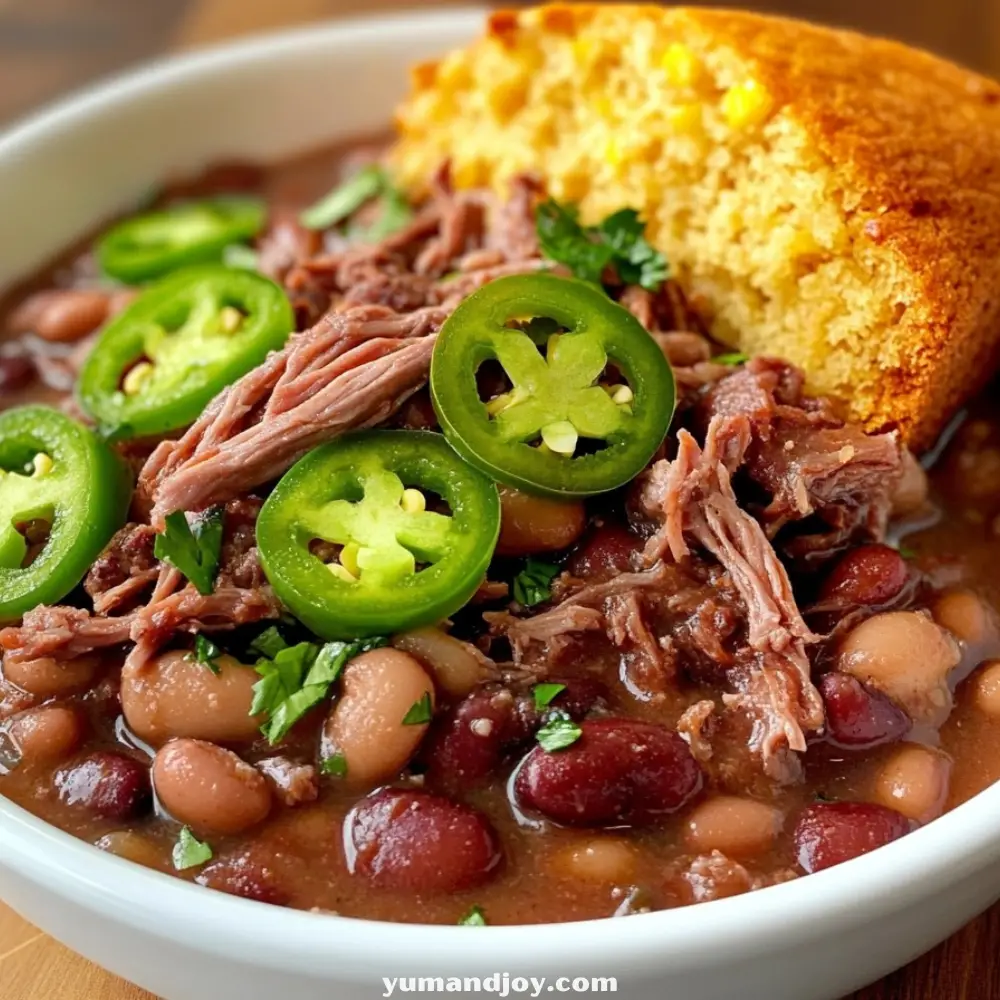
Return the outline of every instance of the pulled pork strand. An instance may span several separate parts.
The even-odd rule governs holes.
[[[750,744],[762,754],[766,771],[776,776],[787,777],[788,763],[781,752],[786,748],[802,753],[806,748],[805,731],[820,729],[824,721],[822,701],[811,680],[811,667],[804,647],[820,638],[808,628],[797,606],[787,574],[759,522],[739,507],[731,483],[731,473],[741,465],[752,436],[747,416],[712,417],[703,450],[685,429],[678,433],[678,455],[672,462],[662,460],[654,465],[644,485],[640,501],[649,514],[659,511],[663,526],[647,545],[644,558],[651,564],[668,553],[679,562],[691,553],[684,535],[689,534],[726,568],[748,611],[748,643],[757,656],[749,670],[744,691],[730,701],[746,707],[757,721]]]

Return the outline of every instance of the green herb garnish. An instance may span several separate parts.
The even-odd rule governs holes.
[[[171,565],[185,576],[204,597],[213,592],[215,578],[218,570],[223,533],[223,507],[216,507],[198,516],[190,525],[184,512],[176,511],[165,517],[165,531],[155,537],[154,553],[157,558]]]
[[[346,757],[342,754],[338,753],[329,756],[322,759],[320,765],[320,770],[323,775],[341,778],[346,777],[348,769]]]
[[[561,569],[556,565],[532,558],[528,558],[522,571],[517,574],[513,581],[513,595],[515,600],[524,607],[530,607],[541,603],[551,598],[551,583]]]
[[[404,194],[387,181],[381,197],[379,215],[370,227],[350,233],[355,238],[365,242],[376,243],[405,227],[413,219],[413,213],[409,203]]]
[[[278,653],[289,645],[275,626],[269,626],[252,641],[249,647],[249,651],[272,660]]]
[[[609,216],[598,225],[585,227],[580,224],[577,206],[569,204],[561,205],[550,198],[536,207],[536,227],[541,248],[545,256],[565,265],[579,278],[599,284],[606,268],[611,264],[624,284],[637,284],[650,291],[657,292],[670,271],[665,257],[647,242],[644,234],[645,226],[635,209],[623,209]]]
[[[216,675],[222,673],[216,659],[223,654],[221,648],[205,636],[200,634],[195,637],[194,650],[192,655],[195,662],[207,667]]]
[[[483,911],[479,906],[473,906],[458,922],[458,926],[486,926],[487,924]]]
[[[426,692],[417,702],[415,702],[407,712],[402,721],[403,725],[420,725],[425,724],[431,721],[433,714],[433,709],[430,692]]]
[[[388,640],[381,636],[350,642],[333,641],[322,646],[306,642],[280,649],[273,657],[260,659],[254,667],[261,678],[254,686],[254,696],[249,715],[266,714],[267,720],[261,727],[261,731],[272,745],[280,741],[297,721],[326,698],[332,685],[349,661],[362,653],[386,644]]]
[[[363,168],[300,214],[299,220],[304,227],[314,230],[322,230],[327,229],[345,220],[367,202],[381,194],[386,182],[385,172],[375,164]]]
[[[172,851],[172,862],[175,869],[181,871],[202,865],[211,860],[213,856],[213,852],[209,844],[200,841],[194,836],[189,827],[184,826]]]
[[[248,270],[256,270],[259,262],[259,256],[256,250],[244,244],[233,243],[224,248],[222,258],[225,266]]]
[[[900,556],[906,560],[912,560],[916,558],[918,554],[915,550],[907,546],[900,544],[897,550]]]
[[[545,751],[551,753],[567,748],[581,738],[582,732],[581,727],[565,713],[561,712],[553,715],[547,723],[536,734],[536,740]]]
[[[738,366],[743,364],[750,359],[747,354],[740,352],[733,352],[716,356],[710,359],[712,363],[728,366]]]
[[[539,710],[547,708],[555,698],[566,689],[566,685],[558,683],[542,683],[534,686],[533,693],[535,707]]]

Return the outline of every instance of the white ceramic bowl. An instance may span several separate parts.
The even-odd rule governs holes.
[[[473,928],[394,925],[277,909],[202,889],[117,859],[52,828],[0,797],[0,895],[29,920],[100,964],[170,1000],[275,1000],[367,1000],[387,993],[382,977],[547,977],[542,993],[562,993],[556,977],[617,977],[618,992],[628,997],[687,1000],[833,1000],[925,952],[1000,896],[1000,785],[900,842],[830,871],[745,896],[675,911],[569,925]],[[0,286],[23,274],[170,173],[193,170],[226,156],[275,160],[339,138],[383,128],[404,89],[408,65],[459,44],[480,29],[482,13],[452,10],[295,31],[170,60],[102,86],[42,113],[0,138]]]

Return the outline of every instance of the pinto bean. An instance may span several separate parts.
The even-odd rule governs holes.
[[[151,801],[149,767],[135,759],[120,753],[99,751],[70,766],[65,767],[56,773],[54,783],[60,800],[67,805],[79,807],[93,814],[110,820],[123,821],[131,819],[146,811]]]
[[[686,825],[686,844],[693,853],[708,854],[716,850],[735,858],[751,856],[768,850],[776,840],[783,823],[782,813],[772,806],[748,798],[736,796],[716,796],[696,805],[688,815]]]
[[[844,639],[839,650],[838,668],[879,690],[904,709],[913,721],[940,723],[948,715],[952,702],[946,678],[961,659],[958,648],[952,637],[927,616],[916,612],[890,612],[877,615],[855,627]]]
[[[838,746],[860,749],[894,742],[903,738],[913,725],[909,716],[887,696],[865,685],[852,675],[834,671],[823,676],[818,685],[825,706],[827,738]]]
[[[562,550],[574,544],[582,535],[586,525],[586,512],[582,501],[558,501],[525,493],[509,487],[500,486],[501,510],[501,527],[497,550],[498,555],[515,557]]]
[[[403,721],[410,709],[428,697],[434,703],[433,684],[419,662],[407,653],[389,648],[380,648],[365,653],[350,662],[344,671],[341,697],[330,712],[323,729],[322,750],[325,758],[339,753],[346,761],[346,779],[352,782],[373,785],[396,776],[406,765],[415,752],[428,727],[427,723],[407,724]]]
[[[816,872],[867,853],[907,834],[915,827],[912,821],[895,810],[876,804],[849,802],[817,803],[804,809],[796,824],[794,839],[799,865],[808,873]]]
[[[122,672],[121,697],[122,710],[129,727],[136,736],[155,747],[177,737],[188,737],[218,743],[250,741],[257,736],[263,717],[250,715],[254,685],[260,678],[254,670],[225,654],[216,660],[217,675],[207,666],[196,661],[191,654],[179,650],[164,653],[139,666],[126,665]]]
[[[412,655],[428,668],[437,686],[453,697],[461,699],[491,679],[491,671],[488,664],[471,649],[468,644],[454,638],[439,628],[427,627],[400,634],[393,638],[392,643],[394,647]]]
[[[820,595],[822,600],[840,599],[853,604],[869,606],[884,605],[896,597],[907,583],[909,576],[909,566],[897,550],[883,544],[871,544],[858,547],[847,552],[836,564],[824,582]]]
[[[44,290],[28,298],[10,317],[9,324],[11,331],[21,333],[32,332],[46,340],[56,342],[69,342],[79,340],[96,330],[107,319],[109,307],[109,295],[105,291],[78,289]]]
[[[564,849],[557,854],[554,862],[556,869],[568,879],[597,884],[627,885],[633,881],[639,866],[639,859],[635,850],[624,840],[608,837],[584,840]]]
[[[152,768],[153,782],[158,799],[171,816],[201,834],[234,835],[245,831],[263,821],[270,811],[272,803],[271,791],[263,775],[232,752],[209,742],[191,739],[176,739],[169,742],[157,752]]]
[[[923,508],[927,501],[929,488],[927,475],[917,459],[909,449],[903,449],[902,474],[892,495],[892,516],[903,517],[917,512]]]
[[[890,759],[885,762],[875,779],[874,798],[879,803],[921,823],[925,823],[940,816],[947,802],[952,765],[951,759],[941,752],[916,744],[908,743],[899,747]]]
[[[993,611],[972,591],[959,590],[942,595],[935,603],[932,610],[935,621],[950,632],[959,640],[969,645],[979,645],[997,636],[997,626]]]
[[[101,666],[101,658],[97,655],[86,655],[61,661],[51,657],[39,657],[34,659],[15,662],[6,657],[3,664],[4,677],[11,683],[30,694],[43,698],[61,698],[84,691],[91,686]]]
[[[501,860],[499,841],[487,819],[475,809],[427,792],[389,788],[381,790],[362,800],[345,820],[345,844],[350,872],[360,874],[379,887],[422,893],[447,893],[469,888],[485,881],[496,872]]]
[[[1000,720],[1000,660],[990,660],[981,665],[977,670],[970,682],[972,684],[974,703],[977,709],[991,719]]]
[[[21,765],[47,764],[57,762],[66,758],[78,748],[84,736],[84,722],[79,712],[71,705],[52,704],[31,709],[14,717],[4,727],[15,743],[21,756]]]
[[[515,795],[520,806],[561,824],[572,826],[637,826],[649,824],[679,809],[699,791],[704,776],[681,736],[665,727],[626,719],[601,719],[582,722],[580,739],[566,749],[550,752],[536,746],[519,765],[514,785]]]

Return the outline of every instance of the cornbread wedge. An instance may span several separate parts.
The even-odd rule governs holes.
[[[398,113],[399,139],[393,155],[401,184],[418,192],[446,158],[458,186],[503,186],[519,171],[540,172],[553,198],[579,203],[584,222],[594,222],[627,205],[644,213],[650,240],[662,250],[719,339],[744,351],[786,357],[808,370],[812,389],[841,396],[870,429],[898,426],[915,449],[929,446],[955,407],[981,386],[997,356],[1000,325],[1000,85],[949,63],[899,44],[793,21],[731,11],[620,5],[565,5],[491,15],[486,35],[462,51],[415,70],[413,92]]]

